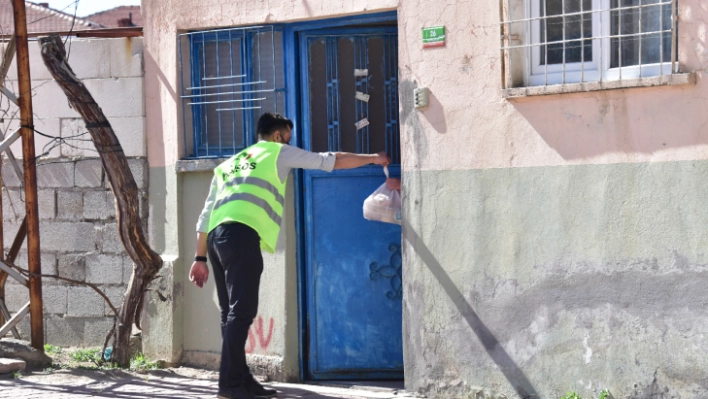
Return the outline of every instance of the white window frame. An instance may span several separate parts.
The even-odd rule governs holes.
[[[671,61],[651,64],[610,68],[611,38],[610,0],[592,0],[592,9],[602,11],[593,11],[592,28],[592,61],[549,65],[541,65],[540,49],[545,41],[541,36],[541,24],[545,22],[541,17],[541,2],[546,0],[525,0],[525,6],[526,14],[530,20],[526,34],[531,40],[526,53],[527,62],[526,86],[539,86],[570,83],[586,83],[651,77],[671,74]],[[671,47],[662,51],[672,52]],[[660,0],[661,4],[668,0]],[[672,41],[671,46],[676,45]]]
[[[603,80],[614,81],[612,80],[635,79],[645,77],[651,77],[671,74],[671,61],[651,64],[643,64],[631,66],[626,66],[610,68],[611,58],[611,39],[608,37],[611,35],[610,12],[610,0],[602,0],[602,10],[602,19],[603,53],[602,57],[603,61]],[[671,41],[671,45],[668,49],[664,48],[663,51],[671,53],[672,47],[677,44]],[[659,0],[659,3],[668,2],[665,0]],[[671,27],[676,30],[676,25]]]

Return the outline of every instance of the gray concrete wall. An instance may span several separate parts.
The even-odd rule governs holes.
[[[40,162],[38,169],[41,263],[43,273],[95,284],[107,295],[115,307],[120,307],[134,264],[125,252],[117,231],[114,199],[99,159],[74,160],[59,158]],[[89,287],[73,285],[51,278],[43,278],[43,295],[46,343],[59,346],[102,346],[106,335],[113,323],[112,310],[98,294]],[[24,191],[20,186],[8,161],[2,166],[3,182],[3,219],[5,252],[9,250],[25,214]],[[140,191],[141,218],[147,222],[147,163],[144,158],[128,160]],[[18,311],[29,299],[28,290],[10,277],[6,286],[7,305],[11,313]],[[15,264],[27,268],[26,240]],[[24,339],[29,339],[29,318],[25,318],[19,329]]]
[[[246,349],[249,363],[254,372],[282,381],[294,381],[299,379],[299,369],[296,260],[295,217],[292,174],[287,189],[282,228],[275,254],[263,252],[264,264],[259,297],[259,313],[250,329]],[[211,277],[201,290],[188,281],[184,283],[183,344],[184,354],[181,360],[186,364],[218,370],[221,347],[219,311],[214,283]],[[202,210],[213,174],[209,168],[202,167],[200,171],[180,172],[182,190],[181,203],[183,208],[180,223],[183,228],[183,244],[180,249],[181,267],[185,274],[191,265],[194,254],[196,220]],[[188,168],[191,161],[180,161],[181,166]]]
[[[66,97],[44,66],[37,43],[31,42],[30,58],[36,130],[59,139],[54,140],[41,135],[35,135],[39,200],[41,261],[43,273],[95,284],[106,293],[116,307],[120,305],[134,266],[125,252],[118,235],[114,199],[100,160],[81,118],[68,104]],[[148,176],[143,85],[142,38],[104,39],[80,39],[72,38],[69,64],[90,91],[108,118],[129,160],[129,165],[139,189],[140,211],[146,234],[148,217]],[[112,325],[111,310],[97,293],[87,286],[74,286],[46,277],[43,284],[45,339],[48,344],[60,346],[101,346]],[[4,248],[8,251],[25,213],[24,193],[17,176],[5,157],[2,172],[4,185],[2,189]],[[7,280],[6,297],[9,310],[14,313],[28,301],[28,290],[11,279]],[[1,127],[5,133],[16,129],[19,124],[15,108],[2,99],[0,108],[4,115]],[[16,67],[13,63],[8,76],[7,88],[16,90]],[[19,330],[25,339],[29,339],[29,318],[24,318]],[[26,244],[15,263],[26,268]],[[10,148],[19,159],[22,155],[21,139]]]
[[[678,1],[677,79],[662,86],[583,92],[594,85],[554,85],[555,95],[506,99],[502,79],[506,66],[500,53],[500,2],[432,2],[410,0],[399,2],[399,82],[404,209],[403,241],[405,382],[407,390],[424,392],[429,398],[556,398],[574,389],[584,398],[597,398],[598,391],[607,387],[615,398],[708,398],[706,318],[706,225],[708,122],[705,99],[708,65],[705,37],[708,8],[699,0]],[[419,40],[421,27],[445,25],[447,42],[441,48],[423,48]],[[413,89],[426,86],[430,91],[430,106],[419,109],[413,107]],[[523,9],[525,2],[504,1],[511,11]],[[529,66],[518,52],[513,54],[515,66]],[[653,86],[646,74],[634,84]],[[512,38],[508,44],[515,46],[525,42]]]
[[[556,398],[573,389],[586,398],[594,397],[607,387],[616,398],[695,398],[708,396],[708,344],[703,338],[708,330],[706,283],[708,279],[708,237],[705,233],[708,166],[706,161],[673,162],[420,172],[405,172],[404,279],[404,343],[407,390],[424,391],[431,397],[519,398],[522,391],[543,398]]]
[[[176,363],[180,361],[183,348],[182,320],[183,312],[182,307],[184,296],[183,292],[189,265],[186,269],[183,260],[179,255],[179,240],[183,230],[179,223],[179,217],[181,209],[181,190],[177,189],[180,177],[175,172],[175,168],[150,167],[149,176],[149,196],[150,200],[149,227],[150,245],[162,258],[164,262],[159,278],[154,284],[159,287],[161,296],[155,291],[148,293],[143,323],[143,351],[150,358],[163,360],[169,363]]]

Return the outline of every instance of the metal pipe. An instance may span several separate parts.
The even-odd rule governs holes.
[[[207,77],[200,79],[204,81],[209,80],[225,79],[242,78],[247,76],[244,74],[242,75],[238,75],[213,77]]]
[[[611,10],[618,11],[623,11],[635,9],[646,8],[655,6],[673,4],[673,1],[648,4],[639,6],[634,6],[620,7],[614,8]],[[511,21],[506,21],[500,23],[502,24],[507,24],[524,22],[533,21],[550,18],[555,18],[555,15],[550,17],[546,16],[538,17],[534,17],[515,20]],[[564,16],[575,16],[583,14],[588,14],[601,13],[605,11],[601,9],[594,9],[588,11],[568,13]]]
[[[182,47],[183,45],[183,39],[180,37],[178,37],[177,42],[179,54],[179,66],[180,80],[181,94],[184,95],[184,76],[183,63],[184,63]],[[188,153],[187,136],[186,111],[184,104],[184,100],[182,100],[182,125],[183,135],[184,157],[187,157]],[[187,42],[191,45],[191,43]],[[191,62],[190,67],[191,69]]]
[[[603,39],[597,38],[599,41],[599,52],[598,50],[599,56],[598,66],[599,72],[599,81],[603,83],[603,77],[608,68],[605,68],[603,64],[603,54],[604,50],[603,46]],[[603,24],[602,22],[605,17],[604,15],[600,15],[599,21],[599,32],[601,37],[603,33]],[[611,45],[609,40],[607,41],[608,45],[604,47],[611,49]],[[595,45],[594,39],[592,44],[593,48],[593,53],[594,55]],[[602,6],[599,8],[602,9]]]
[[[0,64],[0,85],[4,85],[4,82],[8,71],[15,54],[16,50],[16,43],[14,35],[8,43],[7,47],[6,47],[2,64]]]
[[[26,34],[28,38],[36,38],[56,34],[63,37],[70,36],[92,38],[124,38],[139,37],[143,36],[143,27],[128,27],[124,28],[114,28],[96,29],[82,30],[64,31],[42,32],[34,32]],[[8,34],[6,35],[0,35],[0,40],[3,41],[15,36]]]
[[[44,352],[43,308],[42,299],[41,270],[37,178],[36,169],[31,85],[25,4],[24,0],[13,0],[14,19],[17,54],[17,61],[19,88],[19,103],[23,145],[23,151],[26,208],[28,236],[27,240],[28,256],[28,267],[30,274],[30,285],[31,345],[39,351]]]
[[[593,40],[598,39],[625,38],[646,36],[653,35],[659,33],[669,33],[673,31],[669,30],[662,30],[660,31],[656,31],[641,33],[618,35],[613,35],[601,36],[593,37]],[[550,44],[559,44],[564,42],[560,39],[559,41],[555,41],[542,43],[538,43],[519,45],[505,47],[502,49],[507,50],[521,48],[525,48],[545,45]],[[565,43],[579,42],[584,39],[572,39],[565,41]]]
[[[11,315],[9,311],[2,300],[0,300],[0,315],[1,313],[3,317],[2,319],[3,324],[11,320]],[[17,329],[13,325],[12,330],[12,332],[13,336],[17,339],[21,339],[21,337]]]
[[[239,94],[263,93],[274,92],[277,90],[273,89],[261,89],[261,90],[239,91],[235,92],[217,93],[198,94],[190,95],[184,95],[180,97],[182,98],[186,98],[205,97],[218,95]]]
[[[29,287],[29,281],[21,274],[14,269],[7,265],[4,260],[0,262],[0,270],[4,271],[5,272],[11,277],[19,283],[25,286],[25,287]]]
[[[0,152],[4,151],[5,150],[17,140],[20,136],[20,128],[18,128],[1,142],[0,143]]]
[[[178,35],[180,36],[184,36],[197,35],[205,33],[214,33],[228,31],[234,31],[238,30],[243,31],[261,29],[265,29],[266,32],[269,27],[263,26],[251,26],[253,27],[234,28],[218,29],[207,31],[189,32]]]
[[[584,56],[585,49],[584,32],[584,16],[581,16],[580,19],[581,43],[580,42],[581,64],[581,83],[584,83],[584,75],[585,71],[584,64],[585,61]],[[583,11],[583,0],[579,0],[581,14]]]
[[[565,5],[565,1],[561,1],[562,25],[562,39],[563,43],[562,62],[562,83],[565,84],[566,80],[566,24]]]
[[[12,328],[16,326],[19,321],[27,315],[28,311],[31,313],[31,301],[28,303],[19,310],[10,320],[5,323],[5,325],[0,327],[0,337],[6,335]],[[42,346],[41,351],[44,352],[44,348]],[[18,1],[14,0],[12,1]]]
[[[219,34],[217,34],[217,38],[215,46],[216,46],[215,52],[216,58],[216,75],[219,76],[221,75],[221,69],[220,54],[219,45],[220,41],[219,38]],[[219,148],[218,152],[220,156],[223,152],[222,135],[222,119],[220,114],[218,114],[218,129],[219,133],[218,137],[219,141]],[[205,73],[206,75],[206,70]]]
[[[199,143],[195,143],[200,146],[204,145],[206,149],[206,155],[209,156],[209,131],[208,110],[206,107],[202,107],[202,112],[201,114],[204,119],[204,126],[203,131],[200,131],[202,137]],[[204,32],[201,33],[202,39],[201,47],[202,57],[202,68],[204,77],[207,73],[206,60],[206,42],[204,39]]]
[[[663,34],[659,34],[659,41],[660,55],[659,59],[660,71],[660,76],[664,76],[664,69],[662,63],[663,65],[664,60],[663,43],[664,41]],[[663,29],[664,24],[663,23],[663,15],[664,11],[662,6],[659,6],[659,29]]]
[[[255,82],[250,82],[232,83],[220,85],[203,86],[193,87],[186,88],[186,90],[197,90],[214,88],[227,87],[240,86],[249,85],[262,84],[268,82],[266,81],[253,81]]]
[[[622,37],[623,37],[622,32],[622,17],[623,13],[620,11],[618,11],[618,31],[619,35],[618,42],[618,47],[619,51],[618,58],[619,67],[618,68],[619,76],[619,80],[622,80],[622,58],[623,56],[622,47],[623,42]],[[621,4],[618,0],[618,5]],[[611,48],[611,43],[610,46]]]
[[[541,0],[543,7],[543,14],[544,20],[543,18],[544,28],[544,44],[545,42],[544,49],[544,85],[548,85],[548,26],[547,11],[547,7],[546,0]]]
[[[672,25],[671,32],[672,36],[671,41],[671,49],[672,53],[671,60],[671,74],[678,72],[676,69],[677,58],[677,54],[676,31],[678,18],[677,11],[677,0],[672,0],[671,4],[672,8],[672,20],[671,18]]]
[[[237,154],[236,147],[237,149],[236,132],[236,112],[232,110],[231,120],[232,152]],[[229,50],[230,58],[229,56],[230,74],[235,77],[231,80],[233,84],[233,80],[237,75],[234,73],[233,44],[232,30],[229,30]],[[231,96],[232,100],[236,100],[235,94],[232,93]],[[245,77],[246,75],[242,73],[241,77]]]
[[[642,78],[642,40],[641,36],[638,40],[639,44],[638,59],[639,74],[639,78]],[[641,33],[642,31],[642,14],[641,10],[639,10],[638,27],[638,32]],[[639,1],[641,6],[642,1],[640,0]]]
[[[506,24],[504,24],[505,19],[504,16],[504,0],[499,0],[499,15],[501,23],[502,23],[501,28],[500,42],[501,46],[500,53],[501,59],[501,77],[502,89],[507,89],[506,74],[506,67],[504,47],[504,42],[507,35],[506,31],[507,29]]]
[[[240,107],[242,108],[237,108],[221,109],[217,109],[215,110],[219,112],[226,111],[245,110],[247,110],[261,109],[261,107]]]

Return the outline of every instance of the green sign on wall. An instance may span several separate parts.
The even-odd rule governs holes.
[[[439,26],[437,27],[423,28],[423,47],[433,47],[444,46],[445,42],[445,26]]]

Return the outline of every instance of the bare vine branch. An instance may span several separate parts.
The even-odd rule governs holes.
[[[19,272],[26,277],[34,276],[35,277],[47,278],[51,278],[67,282],[73,285],[78,285],[87,286],[91,288],[96,292],[103,298],[114,313],[113,317],[117,318],[119,312],[115,306],[112,303],[105,293],[104,293],[94,284],[72,279],[54,275],[40,274],[35,274],[31,273],[27,270],[16,265],[10,262],[4,261],[3,263]]]

